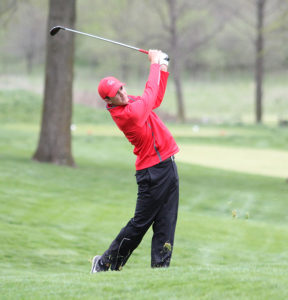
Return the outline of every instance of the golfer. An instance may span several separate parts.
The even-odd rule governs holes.
[[[120,232],[110,246],[102,255],[98,255],[93,258],[91,273],[112,270],[121,270],[133,252],[140,243],[143,237],[152,224],[153,234],[151,249],[151,267],[168,267],[171,260],[177,216],[179,196],[179,182],[177,168],[174,159],[174,155],[179,149],[171,134],[154,111],[161,103],[165,93],[168,77],[168,55],[158,50],[149,50],[148,57],[151,64],[149,76],[142,96],[132,96],[128,95],[122,82],[113,77],[106,77],[101,80],[98,87],[99,96],[107,103],[107,109],[110,113],[112,118],[119,128],[134,147],[134,153],[137,157],[136,162],[136,178],[138,186],[138,191],[136,207],[134,215],[127,224]]]

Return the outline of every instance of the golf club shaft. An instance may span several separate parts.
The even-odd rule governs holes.
[[[62,29],[65,30],[66,30],[71,32],[80,34],[94,38],[102,40],[108,42],[112,43],[125,47],[138,51],[143,53],[148,54],[148,51],[146,50],[141,49],[133,46],[122,43],[108,39],[94,35],[90,34],[75,30],[68,28],[58,26]]]

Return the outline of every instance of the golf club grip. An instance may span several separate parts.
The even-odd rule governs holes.
[[[138,51],[143,53],[148,54],[148,51],[147,50],[139,49]]]

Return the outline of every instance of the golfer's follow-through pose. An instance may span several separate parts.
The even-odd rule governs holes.
[[[151,249],[151,267],[168,267],[170,263],[173,247],[178,208],[179,192],[179,186],[177,169],[174,159],[174,155],[179,149],[171,134],[163,123],[153,110],[160,106],[163,99],[169,74],[167,70],[168,66],[167,54],[157,50],[149,50],[148,57],[151,64],[149,76],[142,96],[133,96],[127,95],[124,84],[114,77],[106,77],[101,80],[98,87],[99,95],[107,102],[107,108],[116,124],[134,146],[134,153],[137,157],[136,162],[136,178],[138,186],[138,193],[136,207],[134,216],[120,232],[110,246],[102,255],[98,255],[93,258],[91,273],[112,270],[121,270],[134,250],[140,243],[143,237],[152,224],[153,234]]]

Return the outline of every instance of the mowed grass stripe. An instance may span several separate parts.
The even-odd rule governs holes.
[[[258,149],[244,148],[228,147],[212,145],[197,145],[181,144],[180,146],[181,152],[177,155],[177,159],[182,162],[217,168],[225,170],[230,170],[239,172],[284,178],[288,177],[288,152],[284,151],[267,149]]]

